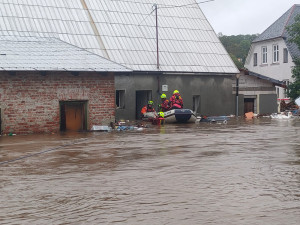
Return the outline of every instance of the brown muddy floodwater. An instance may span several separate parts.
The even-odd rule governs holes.
[[[300,120],[272,120],[267,117],[250,121],[231,119],[227,125],[206,123],[156,126],[139,131],[135,131],[83,133],[0,137],[0,200],[0,224],[143,224],[151,225],[174,224],[178,225],[215,224],[269,224],[273,225],[292,224],[300,224]]]

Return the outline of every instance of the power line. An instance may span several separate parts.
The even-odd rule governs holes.
[[[158,7],[161,9],[168,8],[176,8],[189,6],[194,5],[202,4],[214,1],[215,0],[207,0],[205,1],[194,3],[184,5],[180,5],[168,6],[162,6]]]
[[[207,0],[205,1],[194,3],[182,5],[178,5],[162,6],[160,5],[159,9],[177,8],[190,6],[195,5],[202,4],[214,1],[216,0]],[[138,26],[140,26],[142,22],[143,23],[155,10],[155,7],[139,24],[138,22]],[[154,3],[153,7],[155,5]]]
[[[156,9],[154,8],[142,21],[137,25],[140,26],[140,24],[146,20]]]

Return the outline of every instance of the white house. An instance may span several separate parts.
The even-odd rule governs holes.
[[[300,51],[295,44],[289,42],[289,35],[287,31],[287,27],[294,23],[294,20],[297,15],[300,14],[300,4],[295,4],[275,22],[253,41],[245,63],[245,67],[251,72],[283,82],[287,85],[292,81],[292,74],[291,70],[294,65],[293,58],[300,57]],[[288,101],[286,89],[277,85],[277,95],[278,101],[284,100]]]

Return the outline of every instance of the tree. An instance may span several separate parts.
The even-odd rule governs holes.
[[[229,53],[230,56],[233,61],[238,69],[242,69],[243,67],[243,63],[240,61],[239,60],[236,56],[231,53]]]
[[[246,58],[252,42],[257,36],[258,35],[234,35],[228,36],[224,35],[221,33],[219,33],[218,36],[223,45],[227,51],[230,55],[235,64],[239,69],[243,68]]]
[[[294,82],[293,82],[288,86],[289,90],[288,96],[292,99],[294,100],[298,97],[300,96],[300,57],[296,57],[298,58],[293,58],[295,65],[292,69],[292,77],[294,80]],[[300,13],[299,15],[295,17],[295,22],[291,25],[287,27],[287,30],[290,37],[289,36],[289,41],[296,44],[299,50],[300,50]]]

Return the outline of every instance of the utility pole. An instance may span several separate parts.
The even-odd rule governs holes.
[[[158,35],[158,8],[157,4],[154,4],[153,6],[155,11],[156,25],[156,43],[157,59],[157,69],[159,69],[159,50]]]
[[[236,118],[238,118],[239,114],[239,79],[241,75],[240,73],[238,74],[236,74]]]

